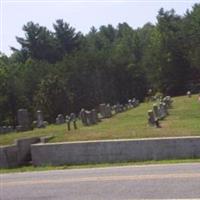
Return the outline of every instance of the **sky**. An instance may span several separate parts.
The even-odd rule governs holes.
[[[0,0],[0,51],[9,56],[11,53],[10,47],[20,48],[20,45],[16,41],[15,37],[17,36],[24,37],[24,33],[22,29],[23,25],[30,21],[32,21],[46,27],[51,30],[53,30],[52,25],[57,19],[62,19],[73,27],[78,31],[80,31],[85,34],[89,32],[90,28],[94,25],[97,29],[102,25],[106,25],[111,24],[116,27],[118,23],[126,22],[135,29],[135,28],[142,27],[145,23],[150,22],[154,24],[156,23],[156,17],[159,9],[162,7],[167,10],[174,8],[177,14],[184,15],[187,9],[191,10],[192,6],[200,1],[192,0],[53,0]]]

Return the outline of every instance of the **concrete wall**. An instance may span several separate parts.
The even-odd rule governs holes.
[[[103,163],[120,162],[131,161],[154,160],[172,159],[193,158],[200,157],[200,137],[181,137],[177,138],[156,138],[152,139],[118,140],[96,141],[81,142],[61,143],[39,144],[31,145],[32,160],[34,165],[57,165],[72,164],[95,163]]]
[[[31,138],[19,139],[15,141],[16,147],[17,145],[18,153],[18,160],[19,164],[21,164],[22,165],[27,163],[31,161],[32,160],[31,157],[31,149],[30,145],[33,144],[38,143],[40,142],[40,138],[38,137],[33,137]]]
[[[14,167],[18,166],[18,151],[16,146],[15,145],[12,145],[8,146],[0,147],[0,168],[3,168]]]
[[[39,137],[34,137],[32,138],[20,139],[16,140],[15,144],[7,146],[4,146],[0,147],[0,168],[4,168],[15,167],[25,164],[29,163],[32,159],[31,158],[31,149],[30,145],[41,141]]]

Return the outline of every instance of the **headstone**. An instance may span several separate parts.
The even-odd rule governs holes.
[[[29,114],[27,110],[25,109],[19,109],[17,113],[17,116],[18,124],[16,128],[17,131],[26,131],[31,129],[30,125]]]
[[[75,113],[71,113],[70,116],[70,121],[73,123],[74,129],[77,129],[77,126],[76,121],[77,121]]]
[[[114,112],[114,114],[118,114],[116,112],[116,105],[114,105],[113,104],[112,109]]]
[[[37,121],[36,119],[37,122],[36,127],[39,128],[44,128],[45,126],[43,116],[42,111],[38,110],[36,113],[36,115]]]
[[[156,118],[161,119],[161,118],[158,106],[155,104],[153,106],[153,111]]]
[[[86,111],[88,110],[85,111],[86,117],[86,125],[89,126],[93,124],[91,111]]]
[[[134,98],[133,97],[132,102],[133,107],[134,107],[138,106],[136,104],[136,99]]]
[[[123,112],[123,105],[122,104],[118,104],[118,108],[119,112]]]
[[[37,126],[37,121],[35,119],[32,123],[33,128],[36,128]]]
[[[99,107],[99,111],[102,117],[102,118],[106,118],[106,104],[102,103],[104,104],[100,104]]]
[[[96,124],[101,121],[96,110],[94,109],[90,110],[92,111],[86,111],[88,110],[81,109],[80,114],[80,118],[83,124],[83,125],[88,126]]]
[[[130,100],[129,98],[128,103],[129,108],[132,108],[133,106],[131,98]]]
[[[6,126],[2,126],[1,128],[0,126],[0,133],[3,134],[7,133],[7,127]]]
[[[9,133],[14,131],[13,127],[12,126],[8,126],[7,129]]]
[[[7,126],[3,126],[4,133],[7,133],[8,131]]]
[[[149,110],[148,113],[148,121],[149,125],[154,126],[158,128],[160,127],[159,123],[159,119],[155,117],[157,116],[154,115],[154,112],[151,110]]]
[[[62,124],[65,122],[64,118],[62,114],[58,114],[57,118],[56,119],[56,124],[59,124],[57,125]]]
[[[138,101],[135,97],[134,99],[133,97],[132,102],[133,107],[137,107],[139,104],[139,99]]]
[[[159,108],[160,118],[163,119],[167,116],[167,109],[165,105],[165,103],[160,102],[159,104]]]
[[[112,117],[112,110],[110,104],[107,104],[106,106],[105,113],[105,117],[108,118]]]
[[[50,124],[46,121],[43,122],[45,127],[49,125]]]
[[[118,102],[117,104],[113,106],[113,108],[115,112],[115,114],[116,114],[121,112],[121,106]]]
[[[127,111],[129,109],[129,105],[127,104],[125,104],[124,107],[124,111]]]
[[[98,123],[99,122],[101,122],[100,112],[99,114],[95,108],[96,111],[96,115]]]
[[[99,120],[98,119],[98,115],[95,109],[92,109],[91,112],[92,118],[92,122],[93,124],[97,124]]]
[[[163,102],[166,104],[167,108],[171,108],[171,105],[173,101],[172,100],[170,96],[165,96],[162,101]]]
[[[3,126],[1,127],[0,128],[0,134],[3,134],[13,132],[14,130],[12,126]]]
[[[82,122],[82,124],[87,126],[86,112],[85,109],[82,108],[79,115]]]

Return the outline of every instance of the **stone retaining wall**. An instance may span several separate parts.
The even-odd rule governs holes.
[[[15,141],[15,144],[7,146],[1,146],[0,149],[0,168],[4,168],[15,167],[29,163],[32,159],[31,158],[31,147],[30,145],[41,141],[39,137],[34,137],[32,138],[19,139]]]
[[[41,165],[56,165],[73,164],[96,163],[107,163],[122,162],[133,161],[156,160],[175,159],[200,158],[200,137],[176,137],[172,138],[157,138],[145,139],[123,140],[113,140],[97,141],[75,142],[60,143],[38,144],[31,145],[32,160],[34,165],[38,166]]]
[[[40,142],[40,138],[38,137],[35,137],[31,138],[19,139],[15,141],[18,151],[18,161],[20,165],[26,164],[27,163],[31,161],[32,160],[31,157],[31,149],[30,145],[33,144],[38,143]]]
[[[0,168],[3,168],[14,167],[18,166],[18,150],[16,145],[12,145],[8,146],[0,147]]]

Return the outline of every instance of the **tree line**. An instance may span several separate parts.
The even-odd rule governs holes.
[[[36,110],[40,109],[44,112],[45,118],[50,122],[54,122],[57,114],[62,113],[66,114],[72,112],[78,113],[81,108],[89,109],[97,107],[98,104],[105,102],[113,104],[126,102],[130,98],[135,97],[142,101],[145,99],[149,88],[166,95],[180,95],[185,94],[186,90],[191,89],[197,91],[200,83],[200,4],[195,4],[191,11],[187,11],[183,16],[177,15],[173,9],[168,11],[161,8],[158,13],[156,25],[149,23],[140,28],[134,29],[126,23],[119,23],[116,28],[111,25],[101,26],[98,30],[94,27],[85,35],[77,31],[66,22],[60,19],[53,24],[53,31],[48,30],[47,28],[33,22],[29,22],[23,26],[24,37],[16,37],[17,41],[21,46],[20,50],[12,47],[13,53],[9,57],[1,53],[0,62],[0,125],[16,125],[16,113],[19,108],[26,108],[31,112],[33,117]]]

